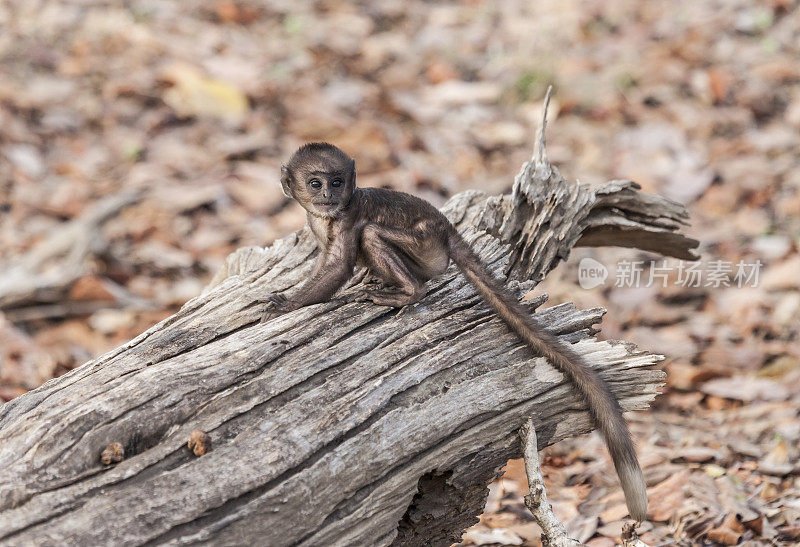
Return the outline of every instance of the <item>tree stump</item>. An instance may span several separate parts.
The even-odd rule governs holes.
[[[522,454],[517,430],[532,416],[540,448],[593,429],[583,403],[561,374],[521,343],[491,311],[454,267],[429,283],[427,296],[416,305],[399,310],[347,299],[357,288],[355,281],[330,302],[307,307],[260,325],[257,298],[295,286],[308,275],[317,250],[307,228],[265,248],[244,248],[234,253],[203,295],[191,300],[178,312],[126,344],[0,407],[0,542],[4,545],[118,545],[211,543],[215,545],[447,545],[478,519],[490,484],[506,461]],[[697,242],[678,233],[688,216],[683,207],[662,197],[642,195],[633,181],[612,181],[597,189],[568,183],[547,160],[542,137],[536,156],[517,174],[512,195],[490,196],[473,190],[453,197],[443,210],[496,273],[504,275],[521,297],[577,245],[624,245],[689,259]],[[579,310],[567,304],[535,312],[537,319],[575,347],[604,376],[626,411],[647,408],[665,374],[652,368],[660,358],[627,344],[593,339],[604,309]],[[101,464],[101,453],[113,443],[120,443],[125,455],[119,463]],[[186,442],[205,433],[210,442],[203,456],[189,450]],[[528,301],[532,313],[544,297]]]

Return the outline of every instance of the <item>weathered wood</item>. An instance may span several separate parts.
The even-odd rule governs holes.
[[[7,545],[115,544],[324,545],[448,544],[481,513],[489,483],[508,459],[522,454],[517,430],[532,415],[541,447],[592,429],[582,403],[559,372],[520,343],[477,297],[475,291],[454,268],[428,284],[428,295],[417,305],[400,310],[348,301],[349,287],[331,302],[307,307],[260,325],[257,297],[296,285],[308,274],[316,249],[309,231],[301,230],[266,249],[246,248],[234,253],[204,294],[188,302],[180,311],[124,345],[0,407],[0,543]],[[612,229],[629,234],[626,243],[685,257],[695,243],[676,233],[686,212],[661,197],[638,195],[632,183],[613,182],[598,190],[567,183],[545,159],[543,146],[537,160],[525,165],[516,179],[513,196],[492,197],[473,191],[456,196],[443,209],[496,272],[505,274],[521,296],[568,254],[575,243],[614,243],[606,238]],[[592,337],[604,311],[563,305],[536,312],[537,319],[574,345],[606,378],[626,411],[646,408],[665,375],[652,367],[660,358],[623,343],[597,341]],[[198,458],[185,445],[195,428],[209,433],[214,449]],[[100,464],[100,452],[111,442],[123,443],[126,459],[112,467]],[[531,311],[544,301],[542,297],[530,300]]]

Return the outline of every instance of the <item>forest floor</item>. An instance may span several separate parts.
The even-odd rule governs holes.
[[[569,180],[590,184],[621,177],[688,205],[693,223],[686,232],[701,241],[701,259],[696,265],[625,249],[578,249],[537,288],[558,302],[607,307],[600,337],[627,340],[664,356],[667,384],[650,411],[629,416],[650,491],[650,518],[640,529],[647,544],[797,544],[800,540],[800,9],[796,0],[635,1],[526,0],[442,2],[379,0],[355,4],[331,1],[4,0],[0,7],[0,400],[9,400],[127,340],[172,313],[201,290],[229,253],[244,245],[264,245],[303,226],[304,214],[282,196],[277,183],[280,163],[302,142],[329,139],[357,158],[360,185],[381,185],[418,194],[439,205],[463,189],[508,192],[519,167],[530,155],[545,86],[556,86],[548,135],[549,158]],[[573,535],[595,547],[615,544],[626,512],[610,461],[597,434],[550,446],[543,454],[543,467],[554,509]],[[465,535],[463,545],[538,545],[538,530],[521,501],[527,483],[519,460],[492,487],[485,514]],[[592,258],[609,272],[604,284],[586,290],[579,284],[579,263]]]

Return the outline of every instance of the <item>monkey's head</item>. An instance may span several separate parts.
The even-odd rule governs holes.
[[[324,218],[335,218],[348,206],[355,190],[355,161],[337,147],[327,143],[309,143],[297,150],[286,164],[282,165],[281,183],[285,195],[294,199],[312,215]]]

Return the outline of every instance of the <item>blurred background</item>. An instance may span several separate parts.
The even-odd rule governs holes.
[[[545,0],[434,2],[411,0],[339,1],[5,0],[0,4],[0,400],[8,400],[119,345],[168,316],[201,290],[230,252],[243,245],[265,245],[303,226],[305,217],[278,189],[279,165],[298,145],[311,140],[332,141],[357,159],[360,184],[413,192],[441,206],[453,194],[471,188],[497,193],[509,191],[522,162],[529,158],[546,86],[555,85],[548,130],[548,156],[569,180],[592,184],[622,177],[688,205],[693,218],[688,234],[701,240],[702,268],[717,260],[734,265],[717,284],[689,287],[680,282],[678,261],[667,261],[668,282],[618,287],[612,274],[620,261],[642,261],[645,280],[655,256],[626,249],[578,249],[536,291],[551,294],[550,304],[566,301],[609,308],[600,337],[624,339],[666,356],[667,387],[650,412],[629,416],[651,492],[650,521],[642,529],[649,544],[796,544],[800,539],[800,341],[800,11],[797,0],[676,0],[672,2]],[[594,546],[614,545],[626,510],[603,445],[595,434],[547,449],[543,466],[556,512],[574,535]],[[491,490],[486,514],[464,537],[464,545],[538,545],[538,532],[521,500],[526,485],[520,462],[512,462]],[[605,284],[587,291],[578,286],[577,263],[586,256],[602,262],[613,272]],[[736,263],[761,264],[758,278],[740,287],[734,281]]]

